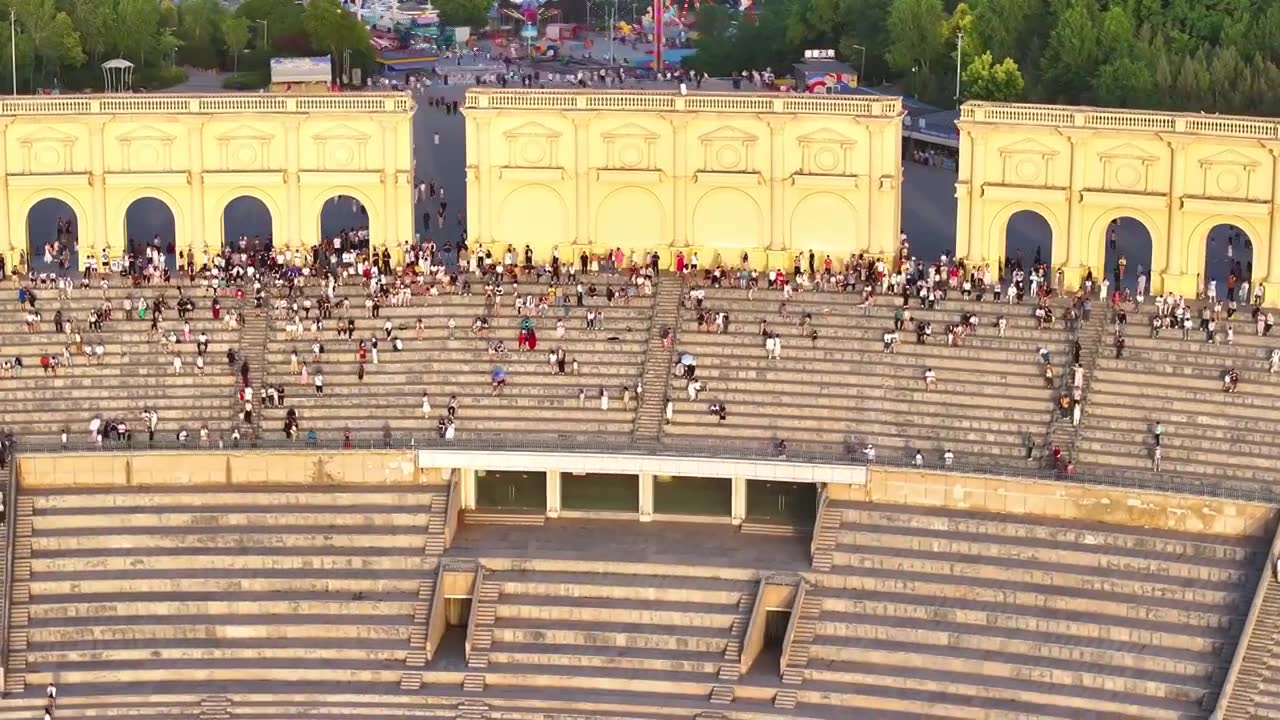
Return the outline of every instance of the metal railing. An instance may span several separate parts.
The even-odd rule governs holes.
[[[735,442],[722,439],[686,440],[663,440],[659,445],[644,447],[613,438],[595,439],[582,434],[517,435],[493,433],[475,433],[449,442],[432,435],[371,438],[363,434],[348,440],[271,438],[222,444],[158,440],[152,443],[136,438],[132,442],[78,443],[23,443],[19,448],[24,454],[174,452],[210,451],[233,452],[296,451],[352,452],[369,450],[511,452],[539,454],[593,453],[609,455],[624,463],[626,457],[665,457],[852,466],[869,466],[862,456],[862,444],[851,440],[844,445],[789,447],[785,456],[778,455],[774,442]],[[1069,474],[1039,464],[1005,456],[961,455],[949,465],[932,457],[918,466],[913,459],[916,446],[898,450],[882,446],[873,467],[950,473],[1013,480],[1066,482],[1072,484],[1203,497],[1280,506],[1280,488],[1257,481],[1240,483],[1228,477],[1184,476],[1121,468],[1077,469]],[[920,449],[938,457],[941,451],[921,445]]]
[[[16,530],[18,474],[16,454],[10,453],[8,460],[8,474],[4,499],[4,514],[6,541],[5,564],[3,582],[3,615],[0,621],[0,696],[3,696],[3,688],[7,675],[10,652],[9,644],[12,607],[14,563],[16,539]]]

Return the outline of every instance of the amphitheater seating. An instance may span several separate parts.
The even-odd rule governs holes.
[[[172,305],[178,290],[155,287],[138,290],[115,286],[106,291],[116,319],[105,324],[103,332],[89,332],[86,320],[89,311],[103,303],[103,292],[97,288],[73,291],[70,299],[59,300],[54,289],[38,291],[42,323],[41,332],[29,333],[24,329],[25,311],[12,301],[0,304],[0,360],[22,359],[25,367],[22,377],[0,378],[0,424],[26,441],[56,442],[64,428],[75,443],[88,440],[88,424],[95,416],[126,421],[137,436],[145,426],[141,414],[144,409],[153,409],[161,416],[158,431],[165,440],[172,441],[179,429],[186,428],[194,440],[200,425],[207,424],[212,438],[228,434],[236,424],[235,377],[225,360],[226,350],[239,348],[239,331],[226,329],[222,321],[213,321],[210,314],[211,290],[188,287],[184,289],[197,305],[191,323],[194,342],[176,345],[184,363],[182,374],[174,375],[171,357],[161,353],[157,342],[145,339],[150,321],[124,317],[125,298],[153,300],[163,294]],[[65,319],[77,318],[85,343],[101,341],[106,350],[104,363],[89,365],[82,356],[73,358],[74,367],[60,370],[58,376],[46,376],[38,362],[41,355],[61,356],[68,337],[54,332],[54,314],[60,308]],[[202,330],[210,336],[205,378],[196,376],[194,335]],[[173,309],[166,312],[166,327],[181,331],[182,322]],[[223,298],[224,312],[235,303]]]
[[[27,490],[25,496],[34,500],[26,682],[41,688],[51,677],[66,685],[95,686],[128,677],[131,682],[164,685],[197,682],[396,682],[404,666],[416,593],[424,577],[424,546],[432,486],[354,486],[230,489],[199,487],[114,488],[111,492]]]
[[[501,585],[490,660],[492,671],[515,672],[523,667],[558,668],[569,675],[610,676],[621,681],[711,682],[717,673],[743,593],[755,594],[750,572],[727,569],[709,578],[701,568],[697,574],[679,575],[680,566],[661,576],[630,573],[627,566],[599,568],[600,572],[568,571],[583,564],[564,563],[562,570],[517,569],[492,573],[486,579]]]
[[[622,403],[622,386],[635,388],[643,370],[645,343],[651,322],[652,298],[640,297],[609,307],[603,297],[605,278],[596,278],[602,297],[587,300],[588,306],[605,310],[604,328],[593,332],[584,331],[586,308],[573,307],[565,320],[566,338],[557,342],[554,331],[558,310],[535,319],[539,343],[535,352],[517,352],[518,317],[511,306],[510,285],[499,316],[493,319],[488,338],[470,333],[471,320],[484,314],[484,293],[415,297],[411,307],[382,307],[380,318],[368,318],[361,303],[353,301],[349,316],[356,319],[357,338],[380,337],[379,365],[367,364],[364,381],[357,380],[356,343],[336,339],[334,331],[324,332],[325,355],[321,362],[325,380],[325,396],[316,396],[312,386],[288,375],[291,350],[296,350],[301,361],[310,361],[312,340],[309,328],[303,340],[288,340],[284,320],[273,319],[268,346],[269,382],[285,384],[289,407],[297,409],[302,435],[313,429],[322,437],[338,437],[349,429],[354,437],[378,438],[388,427],[396,437],[433,436],[451,395],[458,396],[457,431],[459,439],[490,433],[519,434],[523,437],[627,436],[632,430],[636,402],[627,410]],[[548,352],[562,346],[580,364],[580,375],[554,375],[548,365]],[[280,437],[285,409],[267,409],[263,424],[268,437]],[[383,335],[383,322],[390,317],[406,350],[392,353]],[[500,396],[491,395],[490,372],[497,365],[507,370],[507,384]],[[501,357],[490,357],[489,340],[502,340],[509,351]],[[545,292],[545,285],[521,283],[520,294]],[[421,398],[423,391],[430,393],[432,415],[423,416]],[[610,409],[602,411],[599,396],[602,387],[610,393]],[[420,317],[427,328],[420,340],[414,328]],[[450,317],[457,323],[453,339],[449,339],[447,324]],[[585,390],[586,401],[579,405],[579,390]]]
[[[1275,458],[1280,452],[1280,376],[1268,373],[1268,359],[1272,349],[1280,346],[1280,339],[1255,336],[1249,322],[1236,322],[1234,344],[1207,344],[1198,331],[1186,342],[1178,332],[1166,331],[1154,340],[1138,327],[1129,333],[1123,359],[1115,359],[1108,334],[1095,369],[1077,453],[1083,464],[1144,471],[1151,467],[1152,428],[1157,420],[1163,424],[1161,472],[1242,484],[1251,483],[1271,485],[1280,480]],[[1234,366],[1242,376],[1236,394],[1222,392],[1222,374]]]
[[[1060,375],[1068,361],[1068,336],[1061,322],[1053,329],[1036,330],[1032,304],[1012,305],[948,302],[942,310],[911,309],[912,317],[933,322],[933,340],[917,345],[913,330],[904,327],[896,354],[883,353],[882,333],[892,328],[896,299],[882,298],[869,308],[859,308],[860,295],[828,293],[800,293],[786,303],[790,320],[780,317],[781,292],[758,290],[750,301],[744,290],[708,288],[704,308],[730,314],[730,331],[722,335],[698,331],[695,311],[685,310],[676,350],[696,356],[699,376],[710,388],[696,401],[689,401],[683,378],[672,378],[670,392],[675,404],[675,420],[664,428],[664,438],[673,441],[692,436],[763,445],[784,438],[792,449],[810,446],[838,450],[875,443],[881,460],[904,459],[918,448],[936,464],[947,447],[962,461],[974,462],[976,455],[1007,459],[1023,455],[1026,432],[1042,436],[1051,417],[1053,392],[1045,388],[1037,352],[1042,346],[1052,351],[1056,374]],[[959,322],[964,311],[977,313],[980,328],[959,347],[947,347],[944,326]],[[758,329],[762,319],[784,338],[780,360],[768,360]],[[803,313],[810,313],[819,336],[812,342],[797,324]],[[728,418],[722,423],[708,413],[708,402],[725,402]],[[938,377],[938,390],[926,392],[922,375],[931,367]],[[1009,320],[1005,338],[999,338],[993,325],[1000,314]]]
[[[1170,718],[1205,717],[1201,700],[1217,691],[1232,655],[1266,551],[1262,544],[1234,538],[918,507],[836,502],[843,516],[832,572],[814,576],[823,605],[803,687],[860,707],[976,718]]]

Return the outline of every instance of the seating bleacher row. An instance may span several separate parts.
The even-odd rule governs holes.
[[[640,296],[609,306],[602,295],[586,299],[584,307],[549,308],[543,316],[533,316],[538,342],[535,351],[521,352],[516,348],[520,322],[508,293],[486,336],[471,333],[472,320],[485,314],[484,292],[415,297],[411,307],[381,306],[379,318],[368,318],[360,297],[352,297],[351,311],[335,311],[323,335],[324,354],[319,362],[324,375],[324,396],[316,395],[312,384],[289,374],[291,352],[297,351],[300,361],[312,363],[312,336],[308,324],[302,340],[288,338],[284,319],[273,318],[269,329],[267,383],[285,385],[288,405],[298,412],[301,435],[313,430],[322,436],[380,437],[387,428],[397,437],[432,437],[452,395],[458,397],[457,430],[459,438],[483,432],[571,436],[583,434],[620,437],[631,434],[636,404],[624,408],[623,386],[635,390],[644,366],[645,341],[651,328],[652,298]],[[379,363],[366,362],[364,380],[358,380],[357,341],[379,338]],[[578,360],[579,374],[554,375],[547,354],[563,346],[570,362]],[[265,409],[264,430],[269,437],[281,437],[285,409]],[[336,320],[350,317],[356,321],[355,341],[335,339]],[[393,353],[382,329],[389,318],[405,350]],[[604,312],[602,329],[587,332],[584,319],[589,308]],[[493,395],[490,380],[496,366],[506,371],[506,383],[500,395]],[[547,286],[521,282],[520,293],[543,294]],[[508,352],[491,357],[488,347],[493,340],[502,340]],[[600,389],[610,393],[609,409],[601,410]],[[565,338],[555,339],[556,321],[564,320]],[[422,393],[427,391],[432,411],[428,416],[423,412]],[[425,323],[421,339],[415,328],[419,318]],[[317,299],[319,288],[311,287],[306,296]],[[456,324],[451,340],[448,325],[451,318]],[[585,402],[579,403],[579,391],[585,391]]]
[[[1153,426],[1162,423],[1161,464],[1164,473],[1260,484],[1275,484],[1280,478],[1275,459],[1280,451],[1280,374],[1269,374],[1270,351],[1280,346],[1280,338],[1256,336],[1248,323],[1237,323],[1233,345],[1223,342],[1220,322],[1218,344],[1205,343],[1203,332],[1193,332],[1190,340],[1183,340],[1180,332],[1168,331],[1153,339],[1140,326],[1129,333],[1122,359],[1116,359],[1110,342],[1104,342],[1092,381],[1091,401],[1087,406],[1077,455],[1085,466],[1105,466],[1135,470],[1149,469],[1154,445]],[[1241,375],[1236,393],[1223,393],[1223,374],[1234,367]]]
[[[429,510],[441,486],[361,486],[271,488],[153,487],[84,491],[27,490],[24,494],[33,504],[25,680],[28,688],[42,688],[50,679],[79,689],[112,684],[123,678],[158,688],[192,682],[394,683],[403,669],[419,583],[429,576],[423,562]]]
[[[899,709],[918,707],[945,717],[1170,718],[1205,717],[1229,664],[1266,556],[1265,543],[1248,539],[940,509],[836,501],[841,521],[832,571],[813,577],[823,606],[809,659],[805,688],[824,691],[866,708],[871,694]]]
[[[781,537],[735,535],[725,526],[549,521],[545,527],[465,527],[446,558],[474,560],[484,567],[482,594],[491,587],[492,636],[480,668],[442,657],[422,669],[422,689],[396,692],[410,650],[416,592],[430,576],[427,528],[444,486],[348,485],[335,487],[127,488],[116,491],[28,489],[32,534],[25,653],[26,699],[56,678],[77,717],[210,717],[207,704],[227,697],[237,718],[313,716],[386,718],[412,716],[469,717],[458,709],[479,701],[513,719],[565,714],[669,720],[698,717],[713,687],[733,685],[740,696],[725,709],[765,717],[845,719],[851,706],[877,718],[1203,718],[1225,673],[1267,553],[1261,540],[923,507],[832,501],[841,519],[830,572],[803,570],[804,549]],[[801,572],[821,607],[800,686],[779,685],[776,661],[762,655],[751,673],[727,682],[717,675],[735,628],[744,623],[760,578]],[[795,710],[776,710],[768,699],[790,686],[798,693]],[[464,676],[483,675],[483,693],[464,692]]]
[[[880,460],[902,461],[919,448],[935,464],[946,449],[971,462],[975,454],[1000,459],[1024,458],[1026,433],[1033,433],[1038,441],[1046,429],[1056,392],[1045,387],[1038,349],[1050,349],[1056,377],[1069,361],[1069,337],[1060,320],[1055,327],[1037,330],[1032,306],[950,301],[937,311],[911,307],[912,318],[933,323],[932,340],[917,345],[914,329],[904,326],[896,353],[883,352],[883,332],[893,329],[897,298],[883,298],[868,308],[859,307],[859,294],[799,293],[785,303],[789,320],[778,314],[784,298],[779,291],[757,291],[751,300],[743,289],[707,289],[705,310],[730,314],[729,333],[699,332],[694,311],[685,311],[676,348],[697,358],[698,375],[709,387],[697,401],[689,401],[684,379],[673,378],[669,394],[675,401],[675,420],[663,429],[666,437],[709,436],[729,442],[744,438],[759,441],[784,439],[792,449],[814,444],[855,449],[875,443]],[[963,311],[975,312],[980,327],[959,346],[947,346],[944,327],[958,322]],[[768,360],[758,324],[761,320],[782,337],[781,359]],[[706,411],[712,400],[725,403],[728,417],[723,423]],[[818,337],[812,341],[797,321],[807,312]],[[937,374],[937,390],[926,392],[923,373],[930,368]],[[1008,322],[1004,339],[998,337],[994,322],[1003,314]]]
[[[223,320],[211,319],[212,290],[190,287],[183,288],[196,304],[191,320],[192,342],[181,342],[182,322],[171,307],[165,314],[165,327],[178,332],[180,341],[174,346],[184,363],[181,374],[174,374],[172,356],[161,352],[157,341],[146,338],[151,322],[124,312],[125,299],[154,301],[162,293],[171,306],[177,299],[177,290],[158,287],[139,289],[113,287],[104,292],[113,307],[113,320],[105,323],[101,332],[90,332],[87,322],[89,312],[104,303],[104,293],[97,288],[74,291],[69,299],[58,299],[54,289],[39,291],[38,308],[42,317],[40,332],[28,333],[25,328],[26,311],[15,302],[0,303],[0,358],[8,362],[20,357],[25,367],[20,377],[0,377],[0,428],[13,430],[22,441],[56,442],[65,428],[72,442],[87,442],[91,419],[126,421],[136,438],[146,434],[142,412],[150,408],[161,416],[157,437],[172,442],[180,429],[186,429],[194,441],[201,425],[208,425],[211,439],[227,436],[236,425],[236,371],[226,363],[226,351],[240,349],[239,329],[227,329]],[[105,347],[103,363],[90,362],[72,348],[73,367],[59,369],[56,376],[46,374],[40,365],[40,356],[61,357],[71,338],[55,331],[54,315],[60,309],[66,322],[76,318],[85,345],[100,343]],[[197,376],[195,337],[201,330],[210,336],[204,377]],[[224,318],[236,302],[222,297]]]

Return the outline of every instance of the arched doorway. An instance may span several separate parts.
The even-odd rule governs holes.
[[[1220,224],[1211,228],[1206,238],[1205,264],[1201,271],[1201,286],[1205,295],[1225,299],[1233,299],[1240,284],[1252,277],[1252,261],[1253,251],[1252,240],[1245,230],[1233,224]],[[1248,298],[1240,298],[1240,302],[1246,302]]]
[[[79,267],[77,240],[80,223],[73,208],[63,200],[56,198],[46,198],[34,204],[27,214],[27,255],[29,267],[36,272],[58,272]]]
[[[240,196],[231,200],[225,207],[222,215],[224,246],[237,250],[258,251],[270,249],[272,242],[272,217],[270,209],[260,199],[250,196]]]
[[[125,211],[125,227],[126,249],[145,264],[153,257],[158,257],[170,271],[177,268],[176,247],[176,223],[173,213],[167,204],[155,197],[144,197],[134,200]]]
[[[1105,275],[1112,287],[1146,295],[1150,292],[1150,270],[1152,265],[1153,247],[1151,234],[1144,223],[1131,216],[1119,216],[1109,222],[1105,231]]]
[[[1002,277],[1006,279],[1012,276],[1013,272],[1020,269],[1029,274],[1039,265],[1052,263],[1052,229],[1047,219],[1034,210],[1020,210],[1010,216],[1005,229],[1005,258]]]
[[[368,209],[359,200],[349,195],[335,195],[324,202],[319,216],[320,236],[323,247],[326,251],[340,254],[348,250],[367,252],[370,246]]]

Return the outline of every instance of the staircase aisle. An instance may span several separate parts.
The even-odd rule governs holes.
[[[257,440],[263,439],[262,424],[263,413],[261,409],[265,404],[265,391],[268,381],[267,372],[267,348],[269,313],[265,308],[257,308],[247,301],[243,311],[243,325],[241,331],[241,357],[249,363],[250,372],[249,383],[254,388],[255,406],[252,427],[242,428],[242,434]]]
[[[656,445],[660,439],[675,346],[675,334],[679,323],[683,284],[678,276],[663,276],[656,282],[654,312],[651,323],[642,381],[645,392],[636,413],[632,440],[639,444]],[[664,329],[669,330],[671,341],[668,345],[663,342]]]
[[[1250,720],[1255,717],[1255,706],[1259,692],[1264,683],[1274,683],[1276,669],[1280,662],[1280,655],[1277,651],[1277,640],[1280,636],[1280,583],[1270,581],[1264,591],[1253,626],[1248,637],[1240,639],[1247,645],[1240,659],[1237,678],[1224,701],[1220,720]]]

